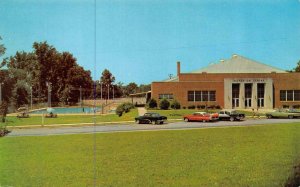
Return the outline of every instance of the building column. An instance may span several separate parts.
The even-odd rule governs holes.
[[[257,83],[254,82],[252,85],[252,108],[256,109],[257,107],[257,102],[258,104],[257,99]]]
[[[240,83],[239,90],[239,108],[244,109],[245,107],[245,96],[244,98],[245,94],[245,84],[244,83]]]
[[[224,108],[227,109],[231,109],[232,107],[232,80],[230,79],[224,79]]]
[[[265,93],[264,98],[265,104],[264,108],[271,109],[273,108],[273,81],[272,79],[268,79],[266,82],[265,87]]]

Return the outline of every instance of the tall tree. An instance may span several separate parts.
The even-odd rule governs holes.
[[[112,86],[115,80],[115,78],[112,74],[108,69],[104,69],[102,73],[102,75],[100,79],[100,86],[102,83],[102,90],[103,98],[107,99],[109,98],[107,97],[112,98],[113,91]]]
[[[125,85],[124,92],[125,96],[129,96],[129,95],[137,92],[138,85],[136,83],[133,82],[129,83],[126,87]]]
[[[6,48],[5,49],[4,44],[0,44],[0,58],[3,54],[4,55]],[[1,42],[2,38],[0,35],[0,40]]]

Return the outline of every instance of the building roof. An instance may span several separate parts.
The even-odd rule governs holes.
[[[218,63],[213,63],[208,66],[195,71],[189,72],[192,73],[204,73],[202,72],[211,73],[269,73],[273,72],[280,73],[286,73],[286,71],[281,69],[277,68],[246,58],[239,55],[233,55],[232,58],[226,60],[222,60]]]

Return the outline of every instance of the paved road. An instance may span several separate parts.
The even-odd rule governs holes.
[[[8,134],[8,137],[21,136],[41,136],[54,135],[69,134],[92,133],[100,133],[115,132],[134,131],[138,131],[169,130],[189,129],[202,128],[220,127],[241,126],[264,125],[272,124],[300,122],[300,119],[249,119],[244,121],[236,121],[232,122],[226,121],[219,121],[211,123],[207,122],[206,123],[200,122],[186,122],[180,121],[182,122],[169,123],[162,125],[137,124],[128,124],[106,125],[89,126],[67,127],[46,127],[26,129],[13,129],[11,133]]]

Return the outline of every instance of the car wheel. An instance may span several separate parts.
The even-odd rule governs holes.
[[[134,121],[137,123],[135,124],[140,124],[140,121],[138,120]]]
[[[230,121],[234,121],[234,117],[230,117],[229,121],[230,119]]]
[[[185,123],[186,122],[189,122],[189,119],[188,118],[184,118]]]
[[[291,115],[288,116],[289,119],[293,119],[293,116]]]
[[[156,121],[153,120],[152,123],[154,126],[156,123]]]
[[[267,115],[267,118],[270,119],[272,118],[272,115]]]

